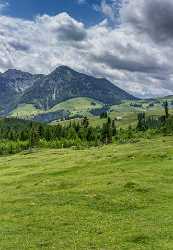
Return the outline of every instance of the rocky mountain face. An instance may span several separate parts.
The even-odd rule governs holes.
[[[15,69],[9,69],[9,70],[2,74],[0,75],[3,77],[8,80],[11,87],[15,89],[16,92],[21,93],[22,93],[34,85],[35,81],[42,78],[42,75],[33,75],[29,73],[20,71]]]
[[[8,110],[9,110],[12,105],[17,101],[18,95],[17,91],[12,87],[11,88],[10,82],[9,80],[5,78],[1,75],[0,76],[0,111],[5,110],[3,109]]]
[[[48,75],[33,75],[29,73],[24,72],[13,69],[0,74],[0,102],[1,110],[9,110],[14,108],[17,104],[24,103],[28,103],[33,104],[37,107],[47,110],[59,103],[68,99],[78,97],[87,97],[95,99],[104,103],[105,104],[119,104],[123,100],[135,100],[136,98],[116,86],[107,80],[102,78],[96,78],[83,74],[77,72],[65,66],[60,66],[54,71]]]

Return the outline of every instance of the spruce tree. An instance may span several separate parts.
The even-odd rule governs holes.
[[[137,129],[140,131],[145,131],[146,129],[146,124],[145,113],[143,112],[144,113],[139,113],[138,116],[138,120]]]
[[[87,117],[84,117],[82,121],[82,125],[84,128],[88,128],[89,126],[89,121]]]
[[[164,103],[165,115],[166,119],[168,119],[169,115],[169,105],[167,99]]]
[[[117,130],[115,122],[115,120],[112,120],[112,134],[114,137],[117,133]]]

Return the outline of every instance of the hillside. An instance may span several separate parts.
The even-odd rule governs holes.
[[[171,250],[173,245],[172,236],[173,228],[172,224],[173,216],[172,212],[173,204],[172,196],[173,190],[172,170],[173,160],[172,137],[165,137],[153,140],[143,140],[137,144],[113,145],[77,151],[72,149],[64,150],[37,150],[30,154],[23,153],[12,156],[0,158],[0,202],[1,206],[0,211],[1,222],[0,227],[0,245],[2,249],[47,249],[59,249],[63,250],[80,249],[137,250],[141,249],[146,250]]]
[[[45,110],[36,108],[33,104],[21,104],[11,112],[10,112],[9,116],[22,118],[26,118],[30,119],[34,117],[43,120],[44,115],[50,122],[54,121],[55,122],[63,117],[62,112],[63,110],[66,117],[67,115],[69,120],[75,117],[88,116],[90,120],[92,125],[101,125],[104,121],[102,118],[101,121],[99,115],[105,111],[108,111],[109,116],[113,119],[117,117],[121,117],[121,120],[116,122],[119,125],[124,126],[125,124],[129,125],[130,122],[131,126],[136,120],[138,112],[144,112],[148,115],[160,115],[164,113],[163,104],[164,100],[168,100],[170,112],[172,115],[173,98],[165,99],[167,98],[158,98],[150,100],[146,99],[147,100],[135,100],[123,101],[119,104],[110,106],[100,102],[94,99],[84,97],[76,98],[69,99],[56,105],[49,110]],[[56,114],[51,118],[51,113]]]
[[[54,106],[50,109],[49,110],[45,110],[37,108],[32,104],[20,104],[14,109],[10,112],[8,116],[11,117],[15,117],[27,119],[37,119],[43,121],[49,120],[50,118],[50,121],[62,118],[68,114],[69,118],[75,116],[79,116],[79,117],[83,115],[91,116],[91,111],[94,109],[102,109],[104,105],[104,104],[96,100],[90,98],[82,97],[77,97],[79,98],[75,98],[69,99]],[[54,113],[54,116],[50,115]]]
[[[43,110],[38,109],[32,104],[21,104],[19,105],[18,106],[18,107],[11,111],[9,115],[12,117],[24,118],[28,118],[26,117],[31,118],[33,116],[43,112]]]
[[[73,98],[66,101],[60,103],[54,106],[51,110],[51,111],[55,111],[63,109],[68,111],[77,112],[90,110],[94,108],[102,108],[103,104],[95,100],[90,98],[80,97],[78,98]]]

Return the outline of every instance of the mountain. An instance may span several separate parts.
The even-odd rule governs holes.
[[[26,91],[21,99],[21,103],[31,103],[35,104],[38,108],[42,108],[46,110],[63,101],[67,100],[71,98],[80,97],[87,97],[95,99],[106,104],[117,104],[126,99],[131,100],[137,99],[131,95],[114,85],[106,79],[100,78],[94,78],[94,77],[79,73],[66,66],[60,66],[54,71],[50,74],[42,78],[37,80],[31,88]]]
[[[35,75],[25,72],[20,71],[15,69],[10,69],[4,73],[0,73],[0,102],[1,114],[5,115],[21,104],[33,104],[37,108],[45,110],[49,110],[54,106],[62,102],[72,98],[81,97],[85,97],[94,99],[103,103],[104,104],[119,104],[123,100],[133,100],[138,99],[119,88],[107,80],[103,78],[96,78],[85,74],[79,73],[68,67],[64,66],[60,66],[48,75]]]
[[[11,81],[5,78],[1,75],[0,76],[0,111],[3,110],[5,110],[7,113],[9,109],[10,111],[11,106],[17,101],[18,95],[17,91],[11,86],[10,82]]]
[[[9,69],[9,70],[2,74],[0,75],[5,78],[9,81],[9,85],[13,88],[14,88],[16,92],[21,93],[22,93],[28,89],[28,88],[32,87],[34,83],[37,79],[41,79],[42,75],[33,75],[29,73],[20,71],[20,70],[13,69]]]
[[[12,110],[19,103],[21,98],[27,89],[31,88],[34,84],[36,80],[41,79],[42,75],[33,75],[29,73],[14,69],[10,69],[3,73],[0,73],[0,113],[2,114],[6,114]]]

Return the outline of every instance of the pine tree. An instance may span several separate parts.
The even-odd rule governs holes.
[[[167,100],[166,100],[163,105],[164,105],[165,112],[165,116],[167,120],[169,116],[169,105]]]
[[[108,117],[107,123],[104,123],[102,128],[101,135],[101,139],[103,143],[108,144],[112,142],[112,122],[110,117]]]
[[[129,139],[132,138],[133,134],[132,126],[130,125],[129,125],[127,133],[128,133],[128,137]]]
[[[114,137],[117,133],[117,130],[115,122],[115,120],[112,120],[112,134]]]
[[[143,112],[144,113],[139,113],[138,116],[138,120],[137,129],[140,131],[145,131],[146,129],[146,124],[145,113]]]
[[[82,125],[84,128],[88,128],[89,126],[89,119],[86,117],[84,117],[82,121]]]
[[[30,146],[32,147],[37,145],[39,141],[39,137],[38,130],[36,128],[32,128],[30,132]]]

